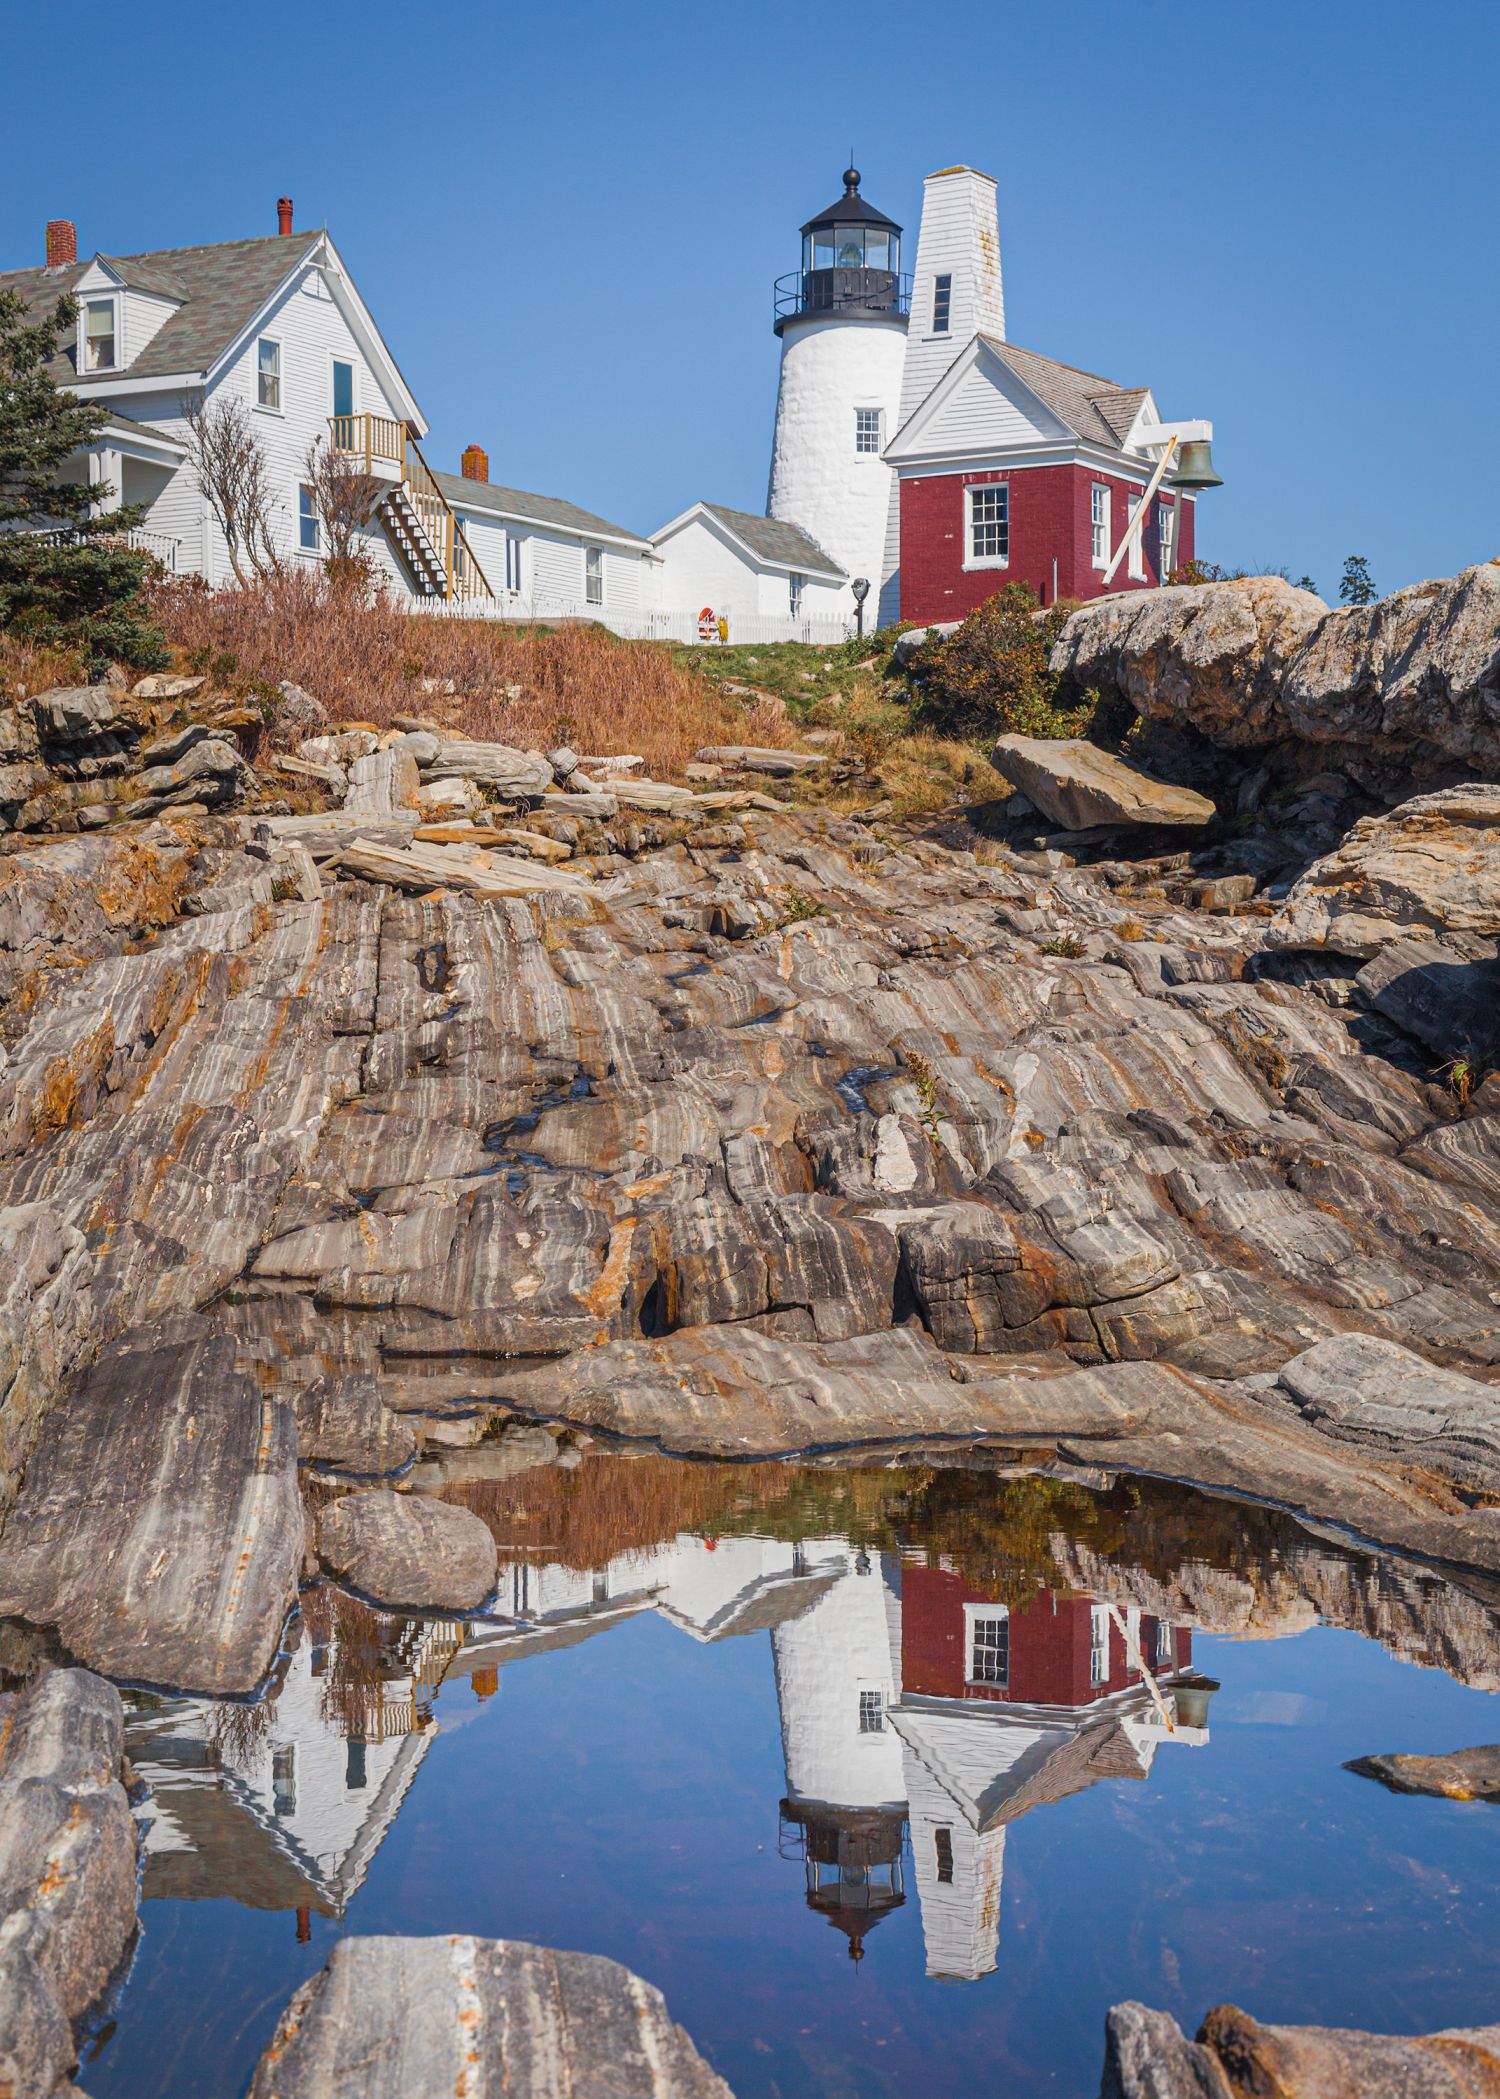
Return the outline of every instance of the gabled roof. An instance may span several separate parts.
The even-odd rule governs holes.
[[[701,501],[651,535],[655,545],[701,512],[711,517],[756,560],[783,569],[823,575],[843,581],[845,573],[804,529],[790,522],[736,510]]]
[[[897,432],[887,450],[887,457],[923,456],[916,432],[941,412],[975,365],[991,359],[989,384],[996,384],[992,363],[1003,365],[1041,410],[1079,442],[1117,453],[1125,450],[1143,407],[1151,399],[1149,387],[1126,387],[1102,375],[1074,367],[982,332],[971,338]]]
[[[114,381],[206,373],[286,279],[325,236],[315,229],[301,234],[281,235],[114,258],[102,255],[60,268],[0,272],[0,288],[20,291],[30,313],[41,313],[74,288],[96,260],[132,287],[178,301],[178,306],[131,365],[98,378]],[[77,378],[70,360],[60,355],[53,363],[53,376],[65,383]]]
[[[986,335],[981,340],[1084,442],[1102,443],[1113,450],[1122,447],[1148,388],[1125,388],[1116,382]]]
[[[650,543],[627,528],[612,523],[565,500],[533,494],[445,472],[435,472],[435,477],[450,503],[459,509],[485,511],[519,521],[557,527],[583,536],[607,537],[646,547]]]

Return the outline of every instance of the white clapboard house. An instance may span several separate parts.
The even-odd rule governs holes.
[[[0,273],[0,289],[16,290],[33,316],[67,293],[78,299],[78,319],[55,364],[56,380],[109,412],[98,438],[66,464],[62,478],[100,488],[99,507],[144,506],[133,540],[172,570],[224,585],[234,580],[228,547],[194,465],[189,409],[228,398],[242,402],[265,463],[273,547],[283,562],[318,564],[328,554],[309,479],[309,448],[330,447],[379,484],[381,492],[358,540],[387,589],[414,611],[495,618],[599,621],[626,635],[695,639],[709,598],[732,614],[737,639],[836,638],[843,626],[814,634],[828,560],[813,544],[767,547],[733,529],[734,513],[701,511],[732,522],[720,544],[733,551],[734,587],[707,592],[689,521],[676,520],[652,541],[561,498],[526,494],[491,481],[484,451],[471,445],[458,475],[433,468],[423,450],[428,428],[422,410],[326,229],[295,231],[290,199],[281,198],[276,235],[145,253],[80,257],[73,223],[49,221],[43,265]]]

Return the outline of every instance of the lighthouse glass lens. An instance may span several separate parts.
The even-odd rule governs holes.
[[[837,266],[847,268],[861,268],[864,262],[864,247],[863,228],[841,234],[839,240],[837,254]]]

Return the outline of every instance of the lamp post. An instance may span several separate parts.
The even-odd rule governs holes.
[[[870,584],[867,578],[858,577],[852,580],[851,589],[856,603],[857,637],[863,638],[863,614],[864,604],[870,589]]]

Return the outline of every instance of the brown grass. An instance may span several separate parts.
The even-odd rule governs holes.
[[[43,646],[26,640],[10,629],[0,629],[0,704],[33,696],[52,687],[85,683],[86,665],[84,653],[76,650]]]
[[[313,692],[335,719],[386,725],[397,714],[422,716],[479,739],[544,748],[567,742],[585,754],[638,753],[654,768],[678,767],[705,745],[727,743],[784,745],[793,739],[777,708],[743,706],[682,666],[666,645],[623,641],[597,626],[529,627],[411,615],[390,600],[334,590],[322,574],[297,572],[245,589],[211,590],[198,579],[169,580],[152,588],[153,612],[182,664],[233,690],[269,692],[286,679]]]

